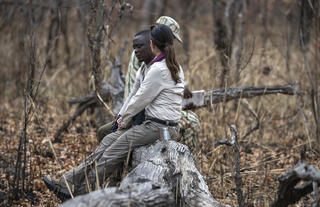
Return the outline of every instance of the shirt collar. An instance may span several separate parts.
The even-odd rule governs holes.
[[[159,62],[163,60],[164,58],[165,60],[165,55],[162,51],[160,54],[153,59],[149,65],[150,65],[150,66],[156,62]]]

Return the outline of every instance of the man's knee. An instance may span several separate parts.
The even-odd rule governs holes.
[[[113,122],[111,122],[109,123],[104,125],[99,128],[97,132],[97,139],[99,143],[103,140],[104,137],[111,133],[112,133],[112,126]]]

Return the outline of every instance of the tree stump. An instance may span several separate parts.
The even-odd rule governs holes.
[[[119,187],[112,187],[90,193],[85,195],[79,196],[62,204],[63,207],[82,206],[98,207],[107,206],[197,206],[205,206],[220,207],[225,206],[214,199],[209,191],[206,183],[195,165],[193,157],[187,146],[171,140],[167,141],[158,141],[151,145],[141,147],[134,150],[132,156],[132,169],[123,180]]]

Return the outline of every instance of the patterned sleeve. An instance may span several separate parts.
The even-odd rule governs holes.
[[[137,58],[136,57],[134,51],[133,51],[131,55],[130,61],[128,65],[127,75],[126,76],[125,85],[124,100],[126,100],[126,99],[130,93],[134,85],[135,80],[136,76],[136,72],[137,72],[141,65],[141,64]]]

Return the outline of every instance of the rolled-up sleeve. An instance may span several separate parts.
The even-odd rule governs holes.
[[[160,69],[155,67],[150,69],[145,78],[141,83],[141,84],[138,90],[135,95],[131,98],[129,102],[126,110],[122,116],[122,120],[121,124],[123,128],[127,128],[129,123],[131,122],[133,116],[134,116],[141,111],[157,97],[159,93],[163,90],[163,78]]]

